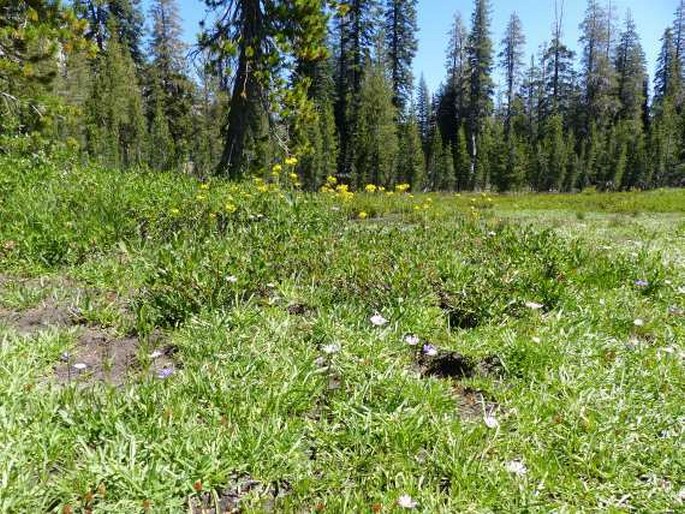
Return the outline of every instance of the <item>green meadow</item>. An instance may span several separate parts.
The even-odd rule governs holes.
[[[120,172],[33,159],[0,158],[0,511],[9,513],[444,512],[680,512],[685,503],[685,190],[604,194],[589,192],[573,195],[415,194],[401,190],[350,193],[332,181],[323,193],[301,193],[286,174],[237,184],[215,179],[205,182],[175,174]]]

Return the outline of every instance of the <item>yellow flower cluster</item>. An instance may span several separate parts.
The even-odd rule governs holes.
[[[296,166],[298,163],[299,162],[297,158],[293,156],[292,156],[285,159],[285,164],[292,167],[292,166]]]
[[[368,193],[375,193],[377,190],[378,189],[376,185],[372,184],[367,184],[365,187],[365,191]]]
[[[344,201],[348,201],[352,199],[354,197],[354,193],[350,191],[348,186],[344,184],[342,184],[337,186],[335,190],[337,195],[340,199]]]
[[[405,183],[401,184],[397,184],[395,187],[395,191],[398,193],[403,193],[407,192],[410,188],[411,187],[409,184]]]
[[[360,211],[362,212],[359,212],[358,217],[360,220],[364,220],[368,218],[368,213],[364,211]]]

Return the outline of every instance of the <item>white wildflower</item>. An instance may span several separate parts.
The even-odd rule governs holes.
[[[331,343],[333,344],[328,344],[323,346],[322,349],[323,353],[328,354],[326,355],[331,355],[339,352],[341,348],[339,344],[335,343]]]
[[[535,310],[539,310],[543,308],[544,306],[545,305],[541,304],[534,302],[525,302],[525,306],[530,309]]]
[[[381,315],[377,313],[371,317],[370,320],[373,325],[378,327],[386,325],[389,321],[386,319]]]
[[[527,474],[527,467],[521,460],[517,459],[506,463],[505,467],[507,471],[518,476],[523,476]]]
[[[497,419],[494,415],[490,414],[484,417],[484,422],[486,426],[487,427],[491,429],[495,429],[499,427],[499,423]]]
[[[226,281],[233,284],[238,282],[238,278],[235,276],[231,275],[226,278]]]
[[[400,508],[407,509],[414,509],[417,507],[417,503],[410,495],[404,494],[399,497],[397,504]]]
[[[75,370],[82,371],[86,369],[87,369],[87,364],[83,363],[76,363],[73,366]]]
[[[645,324],[644,320],[637,318],[639,319],[635,319],[633,323],[635,327],[643,327]]]
[[[407,334],[404,339],[405,343],[409,344],[407,345],[415,346],[419,344],[420,340],[418,336],[414,334]]]

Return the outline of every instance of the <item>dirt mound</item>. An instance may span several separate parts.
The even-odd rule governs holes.
[[[147,355],[138,337],[116,337],[103,329],[87,328],[81,334],[73,351],[64,353],[61,357],[61,361],[55,368],[55,375],[59,384],[78,383],[81,387],[99,383],[105,383],[116,386],[122,385],[135,376],[146,373],[162,378],[167,378],[176,370],[176,365],[172,357],[175,349],[170,346],[161,346],[159,339],[153,339],[148,346],[153,348]]]

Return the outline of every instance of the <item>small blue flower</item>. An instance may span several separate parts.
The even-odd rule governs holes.
[[[638,287],[647,287],[649,286],[649,282],[645,280],[641,279],[635,281],[635,285]]]
[[[164,379],[168,378],[174,373],[174,369],[169,367],[166,367],[157,372],[157,377],[160,379]]]
[[[434,345],[430,344],[425,344],[422,349],[423,353],[429,357],[433,357],[437,356],[438,352],[437,348]]]

